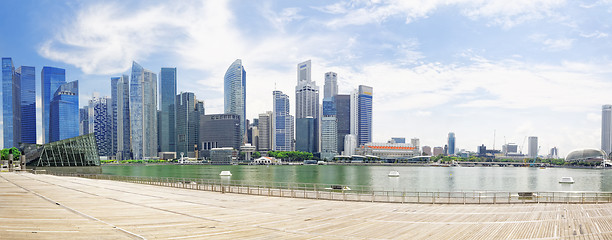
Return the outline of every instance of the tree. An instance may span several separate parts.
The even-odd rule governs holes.
[[[13,156],[13,160],[19,160],[20,155],[21,157],[21,152],[15,147],[11,147],[13,148],[2,149],[0,153],[0,158],[4,160],[8,160],[9,156],[9,155],[12,151]]]
[[[253,159],[257,159],[261,157],[261,153],[257,151],[252,154]]]

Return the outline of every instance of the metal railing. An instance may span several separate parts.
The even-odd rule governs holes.
[[[223,179],[209,179],[187,178],[127,176],[92,174],[56,173],[50,172],[46,174],[61,176],[68,176],[94,179],[109,180],[151,185],[216,192],[266,196],[346,201],[399,203],[460,204],[502,204],[535,203],[612,203],[612,193],[608,192],[518,192],[484,191],[443,192],[437,191],[418,192],[374,189],[368,186],[345,186],[324,184],[304,183],[270,182],[258,182]]]

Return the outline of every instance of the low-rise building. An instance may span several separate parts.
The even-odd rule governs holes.
[[[367,143],[356,149],[356,154],[365,156],[367,155],[374,156],[385,159],[401,158],[418,156],[419,152],[418,148],[409,143]]]

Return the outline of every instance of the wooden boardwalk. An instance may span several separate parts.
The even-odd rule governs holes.
[[[585,239],[612,239],[612,204],[515,204],[463,205],[350,202],[258,196],[192,190],[103,180],[20,173],[0,173],[0,239],[246,239]]]

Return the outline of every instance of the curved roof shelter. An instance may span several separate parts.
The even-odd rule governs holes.
[[[603,151],[598,149],[579,149],[571,151],[567,156],[566,155],[565,161],[574,161],[572,162],[579,161],[600,161],[604,159],[606,159],[607,154]]]

